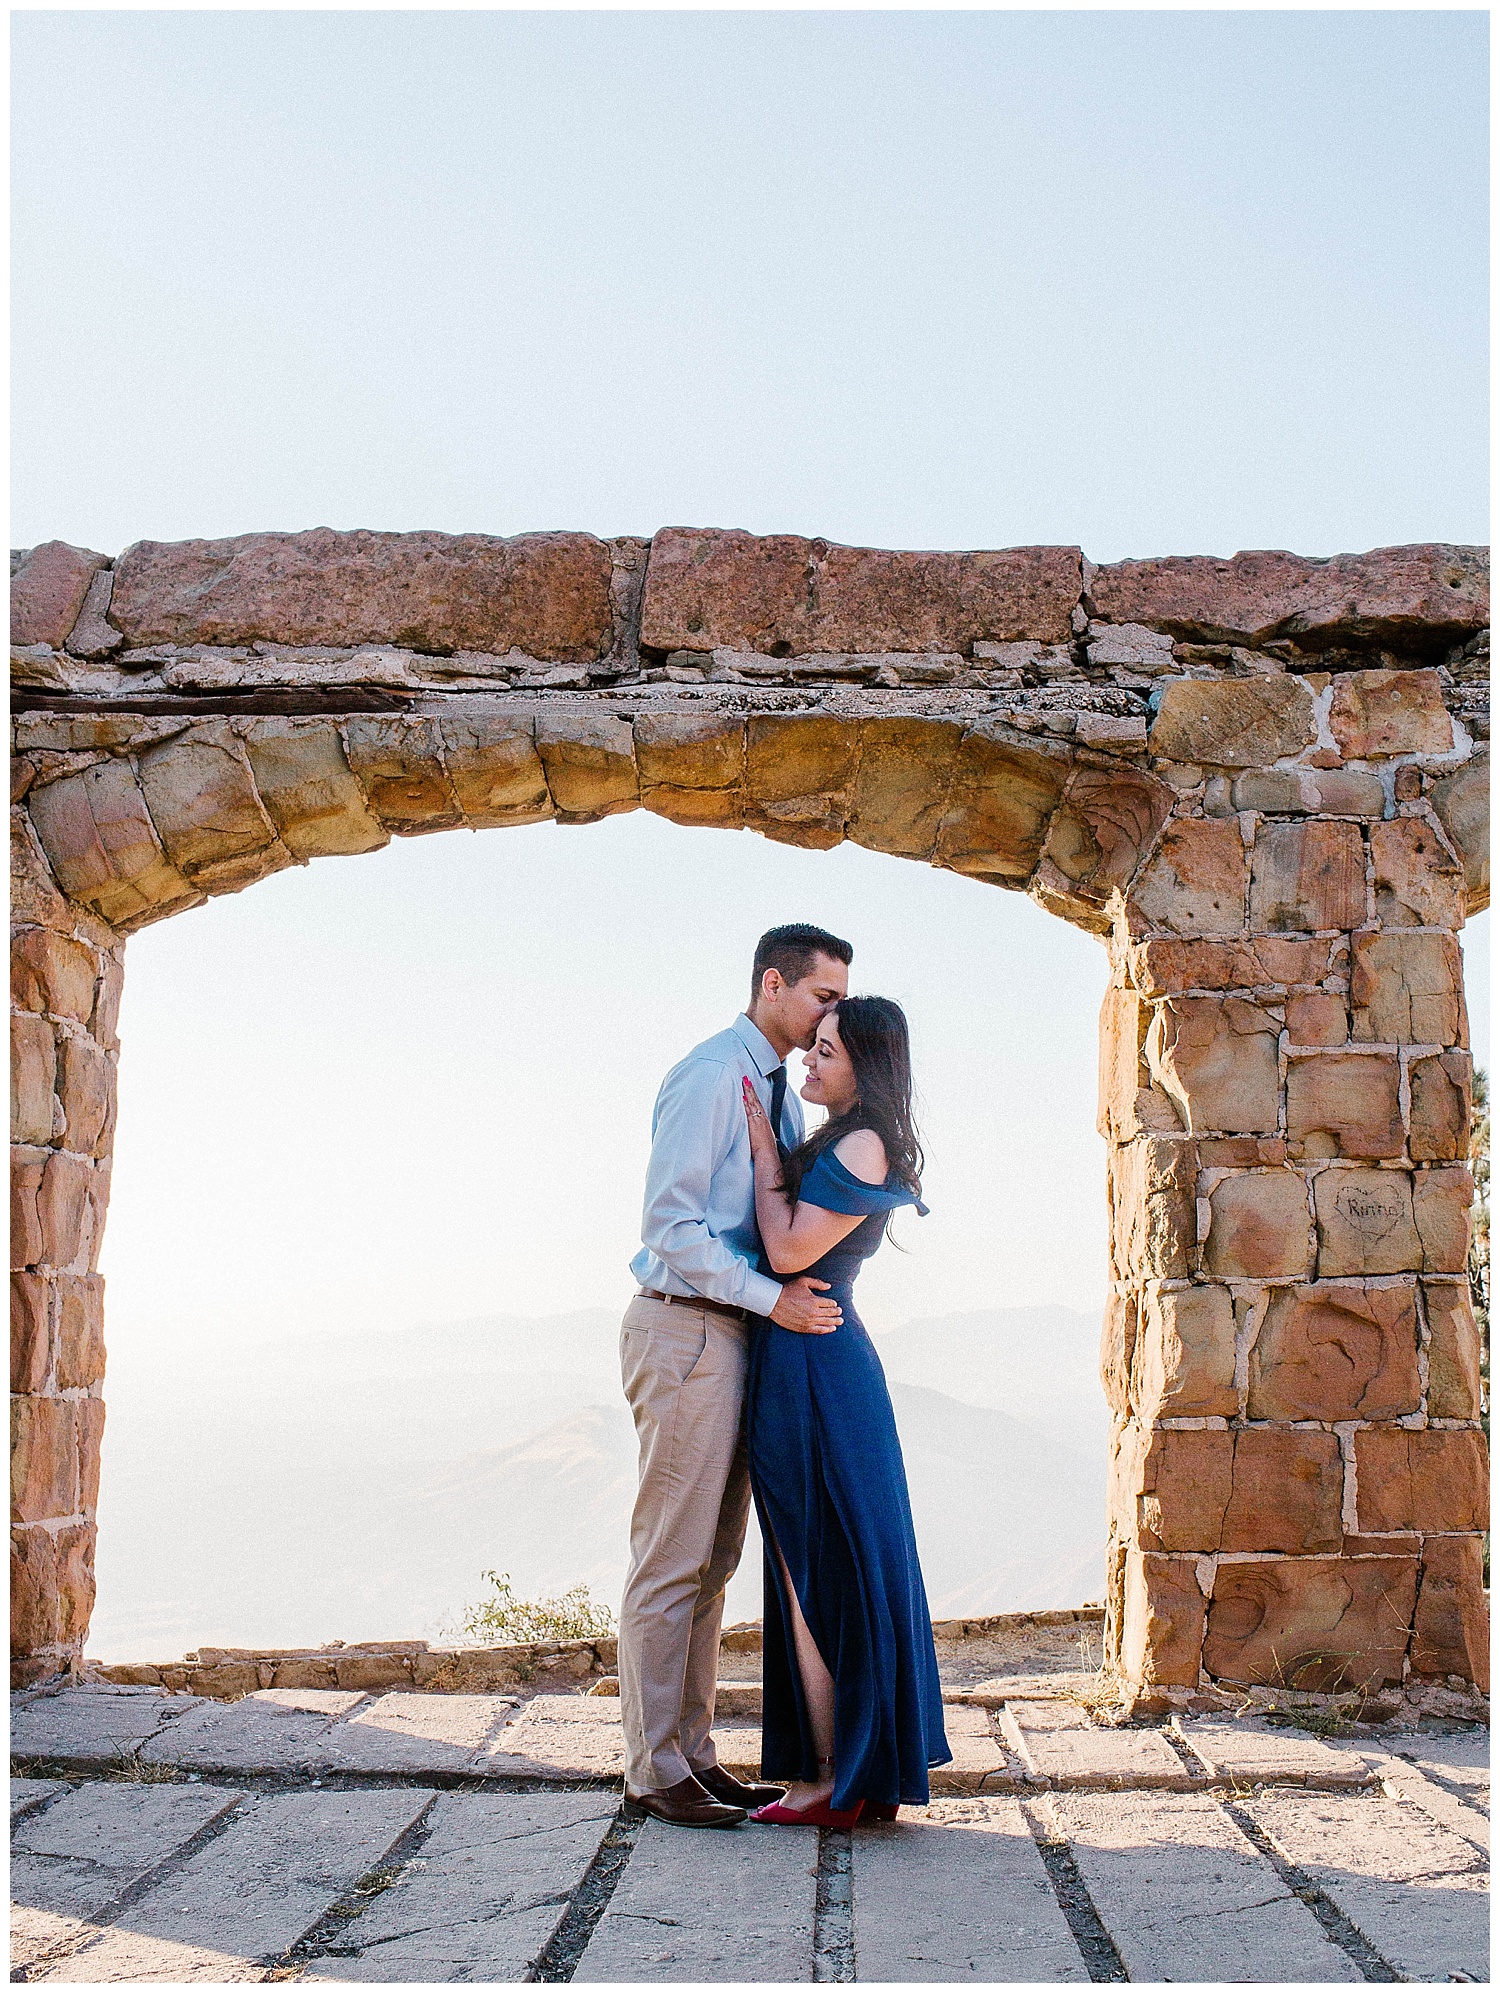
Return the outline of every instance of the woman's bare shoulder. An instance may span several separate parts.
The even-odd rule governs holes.
[[[835,1145],[834,1154],[848,1170],[862,1181],[874,1185],[884,1184],[889,1168],[886,1150],[879,1136],[870,1128],[852,1130]]]

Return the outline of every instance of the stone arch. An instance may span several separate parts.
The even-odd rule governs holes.
[[[1467,1292],[1469,1059],[1456,928],[1487,896],[1481,647],[1488,602],[1475,550],[1415,548],[1319,563],[1276,554],[1091,567],[1074,548],[915,556],[740,534],[667,532],[645,542],[322,533],[131,548],[117,564],[55,542],[24,557],[15,588],[21,694],[13,766],[13,1643],[21,1680],[56,1672],[80,1654],[90,1608],[104,1358],[98,1252],[107,1203],[124,941],[137,928],[316,856],[360,854],[397,836],[651,810],[682,824],[743,827],[814,849],[851,840],[1028,894],[1106,943],[1113,971],[1101,1021],[1100,1127],[1108,1142],[1112,1288],[1100,1361],[1113,1413],[1108,1651],[1134,1682],[1182,1694],[1214,1680],[1335,1685],[1483,1671],[1477,1341]]]

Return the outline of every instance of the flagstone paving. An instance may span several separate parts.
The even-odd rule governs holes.
[[[716,1834],[670,1829],[622,1804],[619,1699],[606,1695],[491,1696],[271,1689],[229,1703],[153,1690],[87,1687],[17,1697],[13,1713],[13,1976],[34,1983],[351,1982],[404,1983],[852,1981],[1066,1983],[1090,1978],[1285,1983],[1487,1979],[1488,1735],[1399,1733],[1335,1739],[1225,1716],[1119,1728],[1093,1721],[1069,1677],[953,1692],[946,1709],[955,1763],[934,1773],[932,1805],[847,1834],[744,1826]],[[753,1772],[760,1754],[758,1685],[738,1683],[716,1729],[721,1761]]]

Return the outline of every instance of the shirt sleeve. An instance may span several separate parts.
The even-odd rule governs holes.
[[[732,1138],[732,1116],[744,1114],[733,1071],[703,1059],[669,1074],[658,1100],[646,1184],[642,1229],[643,1244],[694,1290],[707,1298],[768,1316],[781,1298],[781,1284],[760,1272],[710,1230],[707,1220],[710,1187],[715,1163]]]

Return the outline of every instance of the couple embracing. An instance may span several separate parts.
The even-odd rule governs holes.
[[[755,950],[750,1007],[668,1073],[656,1102],[636,1293],[621,1327],[622,1377],[640,1441],[640,1473],[618,1645],[628,1798],[662,1820],[686,1826],[729,1827],[742,1821],[844,1827],[928,1800],[928,1768],[948,1762],[940,1687],[899,1442],[882,1367],[854,1306],[853,1283],[900,1206],[922,1206],[906,1018],[889,999],[847,996],[850,944],[816,927],[796,923],[768,931]],[[717,1765],[711,1732],[725,1588],[739,1561],[753,1497],[765,1546],[763,1777],[779,1783],[747,1785]],[[785,1063],[794,1049],[806,1054],[801,1096],[828,1117],[810,1138]]]

